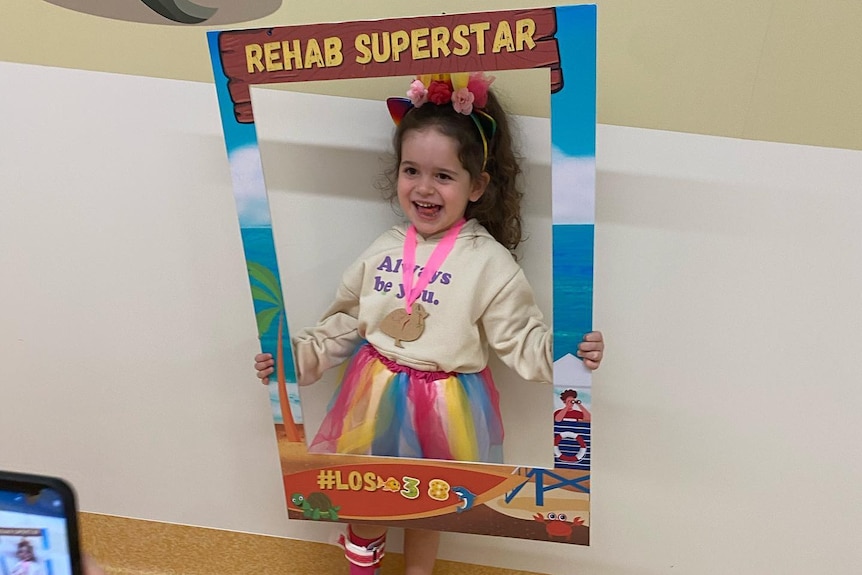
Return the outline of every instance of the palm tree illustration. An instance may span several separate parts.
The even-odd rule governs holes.
[[[274,320],[278,319],[277,331],[276,374],[278,390],[279,403],[287,439],[292,442],[303,442],[301,429],[293,419],[286,387],[285,362],[283,346],[283,337],[286,320],[283,296],[276,276],[264,265],[254,262],[247,262],[248,273],[253,282],[251,288],[252,296],[255,301],[255,309],[261,309],[256,315],[258,333],[261,338],[269,331]],[[265,304],[271,304],[268,308]]]

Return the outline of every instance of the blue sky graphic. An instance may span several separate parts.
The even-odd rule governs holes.
[[[237,121],[234,115],[234,105],[230,98],[228,87],[228,79],[224,74],[219,52],[218,39],[220,32],[216,31],[207,32],[211,60],[213,64],[214,78],[218,95],[218,100],[227,150],[230,155],[237,148],[257,144],[257,138],[254,124],[242,124]]]
[[[563,89],[551,95],[552,123],[552,145],[567,156],[595,156],[596,86],[596,6],[566,6],[557,8],[558,33],[557,37],[563,71]]]

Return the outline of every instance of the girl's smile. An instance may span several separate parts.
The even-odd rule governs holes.
[[[483,195],[489,178],[484,172],[478,180],[473,180],[459,160],[457,141],[434,128],[412,130],[404,134],[397,183],[397,193],[400,206],[405,215],[423,237],[427,237],[446,231],[463,217],[468,203],[476,201]]]

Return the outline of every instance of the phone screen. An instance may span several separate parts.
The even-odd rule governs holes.
[[[76,528],[74,522],[70,527],[67,517],[75,517],[74,504],[69,496],[49,487],[33,483],[25,484],[4,482],[0,482],[0,575],[73,575],[73,563],[77,565],[77,550],[70,549],[71,542],[77,544],[74,532]]]

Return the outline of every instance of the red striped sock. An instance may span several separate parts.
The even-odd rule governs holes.
[[[367,549],[380,549],[381,553],[381,557],[371,565],[363,566],[350,562],[350,575],[379,575],[380,571],[380,567],[382,560],[382,548],[385,541],[385,533],[379,537],[374,539],[369,539],[361,537],[355,534],[348,525],[348,541],[353,545]]]

